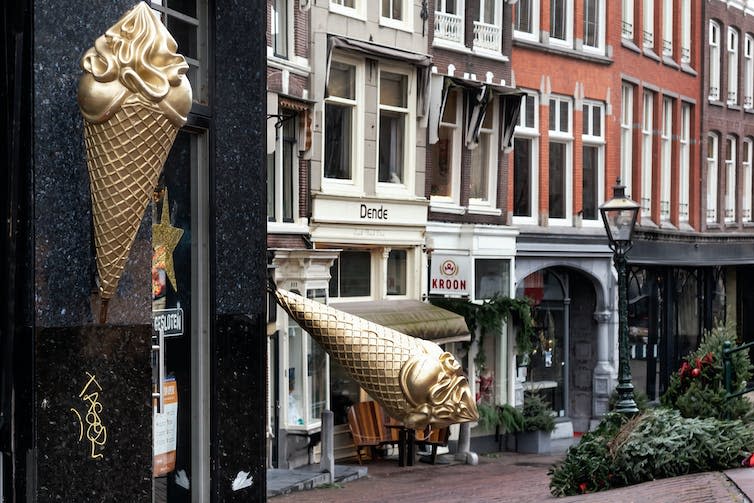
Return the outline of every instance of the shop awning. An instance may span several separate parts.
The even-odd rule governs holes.
[[[438,344],[456,342],[471,341],[470,333],[463,317],[445,309],[417,300],[385,300],[375,301],[330,304],[335,308],[414,337],[429,340]]]
[[[325,89],[325,97],[330,96],[327,88],[329,81],[331,63],[333,50],[341,50],[376,59],[387,59],[410,64],[416,67],[418,80],[417,85],[417,111],[419,116],[424,116],[427,111],[429,104],[428,96],[429,91],[430,69],[432,59],[430,55],[387,46],[375,43],[332,34],[328,34],[328,47]]]
[[[440,120],[443,114],[448,95],[452,88],[461,88],[468,103],[468,111],[464,125],[467,148],[475,148],[478,141],[480,128],[487,112],[487,106],[493,95],[497,97],[501,104],[500,149],[507,153],[512,147],[514,130],[518,121],[521,99],[525,93],[519,89],[495,84],[456,77],[433,75],[430,80],[429,93],[430,93],[428,118],[429,144],[435,144],[439,139],[439,128]]]

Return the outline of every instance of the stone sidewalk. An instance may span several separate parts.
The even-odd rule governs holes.
[[[513,503],[553,502],[622,503],[683,503],[754,502],[754,467],[681,476],[603,492],[565,498],[556,498],[550,495],[548,469],[562,458],[562,454],[544,456],[504,452],[479,456],[479,464],[475,466],[455,463],[432,465],[420,462],[411,467],[398,467],[396,460],[390,459],[364,463],[368,470],[366,477],[317,489],[295,492],[270,498],[271,503],[335,503],[339,502],[464,503],[508,502]],[[444,456],[445,460],[452,460],[451,456]]]

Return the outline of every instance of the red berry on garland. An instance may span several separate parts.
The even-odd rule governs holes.
[[[585,493],[587,490],[587,483],[585,482],[581,482],[578,487],[581,492],[581,493]]]
[[[699,368],[694,368],[691,372],[692,377],[699,377],[701,374],[701,372]]]

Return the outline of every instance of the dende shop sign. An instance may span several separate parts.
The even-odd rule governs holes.
[[[470,283],[471,261],[469,256],[434,254],[432,256],[432,264],[430,272],[430,295],[436,295],[466,296],[470,295]]]

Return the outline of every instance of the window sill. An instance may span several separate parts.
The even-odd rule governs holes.
[[[645,56],[658,62],[660,62],[661,58],[655,53],[653,49],[644,47],[642,52]]]
[[[663,55],[662,59],[662,63],[665,65],[675,69],[680,69],[680,67],[677,62],[675,62],[672,58],[672,57],[665,55]]]
[[[662,220],[660,224],[660,228],[662,229],[673,230],[677,230],[676,226],[675,226],[668,220]]]
[[[716,99],[708,98],[708,101],[709,105],[715,106],[722,107],[724,106],[723,102],[720,101]]]
[[[706,225],[706,229],[711,230],[719,230],[721,229],[721,225],[719,223],[715,222],[707,222]]]
[[[515,46],[537,50],[554,54],[562,55],[598,64],[609,65],[613,63],[613,59],[603,56],[599,56],[568,48],[556,46],[549,44],[544,44],[532,41],[519,39],[513,39],[514,46]]]
[[[300,223],[286,223],[267,221],[267,232],[273,234],[308,234],[309,231],[308,226]]]
[[[468,214],[489,215],[498,216],[502,215],[502,210],[498,208],[493,208],[489,206],[484,206],[474,205],[470,204],[467,211]]]
[[[451,41],[443,39],[434,38],[432,45],[435,48],[439,48],[461,53],[468,54],[472,53],[471,49],[470,49],[461,43]]]
[[[446,203],[434,201],[430,201],[429,209],[433,212],[442,213],[462,215],[466,213],[466,208],[459,206],[454,203]]]
[[[496,61],[503,62],[510,62],[509,57],[508,57],[500,52],[492,51],[487,49],[475,47],[472,49],[472,53],[477,56]]]
[[[736,103],[727,103],[727,108],[732,110],[741,111],[741,106]]]
[[[621,45],[625,48],[634,52],[638,54],[641,54],[641,50],[632,40],[624,38],[622,38],[621,41]]]
[[[412,33],[412,30],[407,21],[396,20],[389,18],[385,18],[381,17],[378,24],[382,27],[394,29],[405,32]]]
[[[682,71],[696,77],[698,74],[695,70],[686,63],[681,62],[681,71]]]

